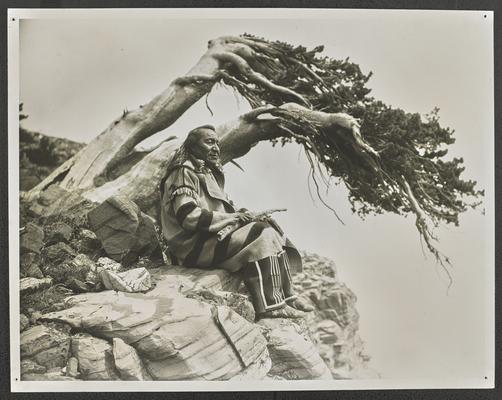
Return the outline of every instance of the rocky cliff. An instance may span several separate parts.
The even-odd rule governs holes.
[[[89,205],[90,212],[53,216],[45,212],[58,194],[58,187],[49,187],[36,203],[21,203],[20,256],[20,282],[21,378],[25,380],[156,380],[343,379],[377,377],[368,364],[369,359],[358,333],[358,317],[355,294],[340,281],[332,261],[314,254],[303,253],[304,271],[294,276],[295,288],[316,309],[299,319],[262,319],[257,322],[245,288],[237,275],[221,270],[210,271],[171,265],[163,253],[163,244],[157,240],[157,225],[128,199],[112,198],[99,205]],[[79,149],[78,144],[57,140],[49,153],[54,161],[44,161],[45,173]],[[21,141],[21,149],[35,169],[39,166],[33,155],[45,140],[42,136],[30,137],[30,145]]]

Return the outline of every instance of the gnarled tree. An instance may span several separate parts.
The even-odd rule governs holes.
[[[432,230],[441,223],[458,224],[459,214],[478,204],[475,199],[483,193],[475,189],[475,182],[462,180],[463,159],[446,160],[447,146],[454,142],[453,131],[440,126],[437,109],[423,119],[419,114],[412,114],[390,107],[368,95],[371,91],[366,86],[371,74],[363,74],[358,65],[346,60],[337,60],[322,56],[322,45],[311,50],[277,41],[273,42],[245,34],[239,37],[222,37],[208,42],[208,50],[186,75],[173,80],[169,87],[149,102],[132,111],[125,110],[99,135],[77,154],[62,165],[36,187],[23,196],[27,199],[34,199],[50,185],[56,184],[72,195],[61,198],[55,210],[63,210],[75,205],[79,197],[98,203],[112,195],[123,194],[135,201],[144,211],[154,215],[158,200],[158,185],[169,159],[179,142],[170,137],[142,157],[134,156],[134,147],[146,138],[170,126],[192,105],[209,92],[217,82],[230,86],[249,102],[253,110],[217,128],[221,141],[221,152],[224,163],[245,155],[258,141],[295,142],[303,146],[311,166],[311,174],[320,197],[319,184],[329,185],[328,176],[346,184],[353,211],[362,217],[372,213],[392,212],[401,215],[414,214],[418,231],[427,248],[443,266],[450,261],[436,249]]]

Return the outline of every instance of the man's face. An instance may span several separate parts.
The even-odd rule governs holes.
[[[219,144],[219,140],[216,134],[213,130],[209,129],[203,129],[198,132],[198,140],[195,142],[192,150],[195,156],[196,157],[205,161],[216,165],[219,161],[220,153]]]

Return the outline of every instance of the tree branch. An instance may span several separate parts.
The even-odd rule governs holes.
[[[406,179],[402,175],[401,179],[401,183],[408,199],[412,211],[416,216],[416,226],[422,239],[424,240],[429,251],[434,255],[436,260],[441,266],[447,275],[449,282],[449,288],[453,282],[451,273],[447,266],[451,266],[449,259],[442,254],[432,243],[433,240],[437,242],[437,238],[433,236],[427,222],[426,217],[413,193],[412,189]]]
[[[241,74],[252,82],[256,83],[264,88],[286,95],[288,95],[299,100],[304,105],[310,107],[309,101],[299,94],[292,90],[282,86],[275,84],[261,74],[253,70],[246,61],[245,59],[235,54],[228,52],[223,52],[214,55],[214,57],[220,61],[229,63],[236,67]]]

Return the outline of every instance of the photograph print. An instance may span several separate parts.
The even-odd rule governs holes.
[[[494,132],[493,12],[445,11],[278,9],[187,9],[43,10],[9,10],[9,134],[11,381],[13,391],[78,391],[289,390],[409,388],[488,388],[494,385]]]

